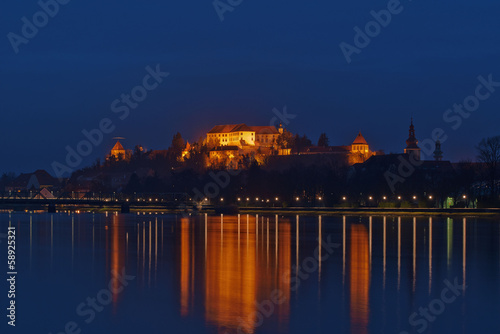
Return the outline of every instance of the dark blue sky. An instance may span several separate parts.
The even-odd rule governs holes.
[[[136,143],[155,149],[167,148],[175,131],[180,131],[185,139],[195,140],[214,125],[222,123],[246,123],[252,125],[268,125],[273,116],[273,108],[282,109],[286,104],[288,113],[297,115],[287,126],[292,132],[305,133],[315,142],[321,132],[326,132],[332,145],[350,144],[360,129],[373,149],[399,153],[404,149],[410,117],[414,117],[417,139],[429,138],[433,128],[442,128],[448,136],[442,148],[447,159],[475,158],[475,145],[485,136],[500,135],[500,88],[487,99],[455,130],[442,118],[445,111],[475,92],[479,75],[500,81],[500,3],[491,1],[425,0],[401,1],[402,11],[358,54],[353,54],[351,64],[347,63],[339,46],[341,42],[353,44],[355,26],[364,27],[372,18],[369,11],[386,9],[388,1],[315,1],[277,0],[271,1],[245,0],[231,12],[226,12],[222,23],[210,0],[198,1],[70,1],[26,44],[19,45],[19,53],[15,53],[6,34],[12,32],[21,35],[23,15],[30,20],[40,8],[36,1],[6,2],[0,14],[1,40],[0,44],[1,116],[0,130],[3,147],[0,164],[0,171],[30,172],[41,167],[50,171],[53,160],[64,163],[67,145],[74,147],[83,139],[82,130],[96,128],[102,118],[110,118],[116,127],[80,166],[87,165],[106,154],[113,144],[113,136],[125,136],[124,145],[131,149]],[[147,67],[157,65],[170,74],[123,122],[110,108],[111,102],[141,83]]]

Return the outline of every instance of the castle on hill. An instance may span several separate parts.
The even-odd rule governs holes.
[[[373,156],[384,155],[382,151],[373,151],[360,131],[350,145],[330,146],[310,146],[301,151],[292,151],[292,146],[288,141],[292,140],[291,134],[284,129],[281,124],[277,127],[273,126],[250,126],[242,124],[229,124],[217,125],[207,132],[203,142],[209,149],[207,167],[214,166],[235,169],[245,168],[249,162],[255,161],[262,166],[272,157],[280,157],[280,163],[293,160],[292,158],[286,158],[286,156],[304,156],[300,159],[311,162],[324,158],[337,160],[349,165],[363,163]],[[415,129],[411,118],[408,137],[404,154],[412,155],[415,160],[420,160],[420,154],[421,150],[418,145],[418,141],[415,136]],[[128,160],[132,154],[130,150],[126,150],[118,140],[107,157],[119,160]],[[434,153],[435,161],[441,161],[443,154],[439,140]],[[187,142],[179,161],[189,156],[193,146]]]

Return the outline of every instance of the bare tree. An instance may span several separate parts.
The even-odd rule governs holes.
[[[500,163],[500,136],[493,137],[487,138],[482,139],[477,147],[478,153],[478,161],[483,163],[487,173],[490,185],[490,189],[492,198],[496,198],[496,186],[497,170]]]

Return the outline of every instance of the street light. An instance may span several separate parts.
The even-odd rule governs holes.
[[[299,197],[296,197],[296,201],[299,201]]]
[[[342,199],[345,201],[346,199],[346,197],[344,195]]]
[[[369,196],[369,200],[372,200],[372,196]]]
[[[322,199],[322,197],[319,197],[318,200],[321,201]]]
[[[383,200],[386,200],[386,196],[383,196]]]
[[[417,197],[415,196],[413,196],[414,201]]]
[[[465,195],[463,195],[463,199],[466,199],[467,196]]]
[[[433,197],[432,196],[431,194],[429,197],[429,198],[431,201]]]
[[[396,197],[399,199],[397,200],[401,200],[401,196]]]

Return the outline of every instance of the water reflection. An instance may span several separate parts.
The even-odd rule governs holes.
[[[118,216],[114,215],[112,219],[111,230],[111,246],[110,248],[111,252],[110,256],[111,258],[110,269],[111,282],[110,280],[111,288],[112,298],[114,310],[115,310],[118,302],[119,291],[122,284],[115,273],[121,273],[122,269],[125,263],[124,258],[125,254],[124,249],[125,248],[121,237],[121,230],[120,225],[118,220]]]
[[[137,303],[145,310],[139,315],[159,328],[173,322],[202,324],[193,332],[210,333],[302,333],[312,326],[311,332],[371,333],[413,331],[407,317],[441,295],[444,279],[466,284],[470,287],[460,303],[449,305],[441,318],[432,324],[432,333],[447,332],[440,319],[452,318],[455,332],[469,332],[471,320],[462,316],[466,304],[470,313],[473,305],[487,315],[499,311],[498,302],[490,300],[497,290],[500,268],[500,228],[497,221],[473,218],[369,216],[303,216],[281,217],[269,215],[209,216],[183,217],[172,215],[79,215],[75,214],[25,215],[25,225],[14,213],[14,218],[8,215],[8,224],[18,228],[19,240],[26,242],[20,251],[26,250],[26,262],[33,275],[57,275],[74,273],[73,279],[81,287],[72,291],[72,299],[79,300],[110,285],[117,292],[121,283],[112,273],[126,271],[138,277],[124,293],[112,293],[111,314],[124,322],[123,307],[134,309]],[[283,304],[275,306],[269,316],[263,317],[259,303],[270,299],[276,289],[282,293]],[[318,267],[304,279],[303,261],[314,254],[317,247]],[[328,240],[343,245],[330,254]],[[292,283],[283,277],[291,277],[302,282],[296,291]],[[147,312],[161,312],[166,318],[154,318]],[[88,280],[96,283],[90,291],[83,289]],[[68,303],[62,295],[54,297],[60,304]],[[45,264],[53,264],[49,273],[44,271]],[[40,284],[37,289],[45,290]]]
[[[239,328],[247,333],[253,333],[257,324],[261,323],[256,303],[271,298],[273,290],[278,289],[284,293],[285,304],[277,306],[275,314],[281,323],[285,323],[289,316],[290,282],[282,278],[291,271],[291,225],[289,220],[278,222],[277,216],[273,225],[262,217],[246,217],[246,237],[241,238],[241,217],[224,217],[207,217],[205,224],[205,261],[204,276],[204,291],[198,292],[204,294],[205,320],[219,328],[221,333],[225,330],[235,330]],[[187,315],[193,307],[190,302],[194,293],[194,275],[196,258],[194,253],[193,234],[195,225],[183,220],[181,234],[181,315]],[[274,256],[269,256],[269,249],[274,249]]]
[[[370,313],[369,302],[370,273],[369,244],[369,238],[365,225],[353,224],[350,229],[350,304],[351,333],[358,334],[368,333],[369,313]]]

